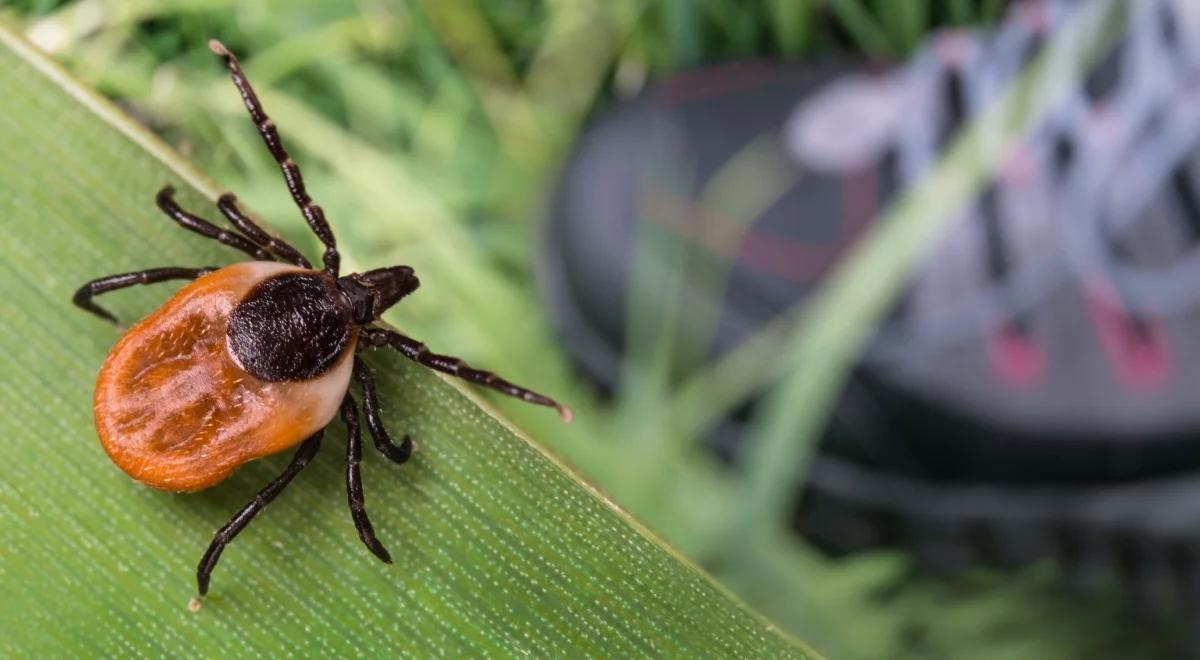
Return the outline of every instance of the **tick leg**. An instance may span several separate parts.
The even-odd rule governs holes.
[[[74,304],[81,308],[113,323],[118,323],[116,317],[106,310],[91,301],[94,296],[111,291],[136,285],[143,285],[178,279],[194,279],[216,270],[216,267],[193,268],[165,267],[108,276],[88,282],[78,289],[73,297]]]
[[[573,416],[570,409],[548,397],[514,384],[489,371],[475,369],[460,359],[452,356],[431,353],[422,342],[396,332],[379,328],[365,328],[359,339],[374,347],[389,346],[398,350],[407,358],[425,366],[496,390],[529,403],[555,408],[564,421],[570,422]]]
[[[353,520],[359,537],[369,550],[385,563],[392,563],[391,556],[377,538],[365,509],[364,496],[361,479],[360,466],[362,455],[362,440],[358,421],[357,404],[351,395],[347,393],[341,405],[341,416],[347,427],[347,451],[346,480],[348,501]]]
[[[320,448],[323,431],[319,431],[303,442],[286,469],[265,487],[227,523],[217,533],[200,561],[197,571],[197,580],[200,596],[204,596],[208,590],[211,574],[224,549],[249,522],[288,485],[297,474],[306,467]]]
[[[273,257],[266,251],[239,234],[222,229],[201,218],[182,209],[174,200],[174,188],[168,185],[163,187],[156,196],[156,203],[163,212],[181,226],[200,235],[216,240],[221,243],[239,250],[257,260],[268,261],[274,261]]]
[[[291,196],[314,233],[325,247],[323,258],[325,271],[334,276],[338,276],[340,261],[335,239],[320,206],[315,204],[307,192],[299,167],[292,159],[282,143],[274,122],[266,114],[255,92],[246,77],[236,57],[218,40],[209,40],[209,48],[213,53],[224,58],[234,84],[238,90],[251,117],[269,151],[280,167]]]
[[[409,460],[412,454],[413,444],[410,436],[406,434],[398,446],[391,438],[382,422],[374,380],[370,368],[357,357],[355,357],[353,376],[361,385],[363,396],[363,410],[366,418],[367,426],[372,436],[376,448],[389,459],[398,464],[402,464]]]
[[[244,214],[238,206],[236,196],[231,193],[225,193],[218,198],[218,208],[225,217],[243,234],[256,245],[267,250],[285,262],[306,268],[311,268],[311,263],[297,250],[284,240],[270,235]]]

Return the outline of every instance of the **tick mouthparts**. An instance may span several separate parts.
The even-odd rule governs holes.
[[[411,267],[405,266],[396,266],[371,270],[354,276],[358,283],[367,287],[372,291],[375,298],[374,314],[377,316],[403,298],[417,289],[419,285],[419,281]]]

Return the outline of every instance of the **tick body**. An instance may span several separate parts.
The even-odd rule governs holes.
[[[94,397],[94,416],[101,443],[116,465],[142,483],[165,490],[194,491],[213,486],[245,462],[292,447],[325,427],[336,416],[351,379],[357,330],[345,318],[297,306],[294,318],[284,309],[267,309],[265,323],[291,324],[294,333],[280,332],[245,319],[267,298],[293,281],[320,282],[324,274],[272,262],[248,262],[224,267],[189,284],[148,317],[135,325],[116,345],[101,368]],[[306,345],[292,346],[306,334],[319,339]],[[278,307],[284,308],[295,301],[279,295]]]
[[[124,287],[181,279],[192,280],[157,310],[131,328],[114,347],[101,368],[94,397],[94,417],[101,444],[117,467],[148,486],[171,491],[196,491],[215,485],[248,461],[299,446],[287,469],[265,487],[215,535],[197,570],[199,594],[206,594],[212,571],[226,545],[312,460],[321,444],[323,430],[339,413],[347,427],[346,475],[348,504],[361,541],[379,558],[390,563],[390,555],[376,537],[366,513],[359,467],[362,453],[358,403],[348,391],[352,379],[360,384],[366,425],[378,450],[397,464],[405,462],[413,451],[410,437],[394,443],[381,420],[372,374],[358,356],[366,348],[392,348],[418,363],[533,403],[555,408],[569,422],[570,410],[554,401],[452,357],[433,353],[417,340],[375,325],[381,313],[420,286],[412,268],[399,266],[339,276],[340,254],[322,210],[308,196],[298,167],[288,155],[234,56],[215,40],[209,47],[224,59],[253,120],[282,171],[291,196],[324,247],[323,269],[315,270],[298,250],[262,230],[240,211],[232,194],[220,197],[218,208],[235,230],[223,229],[178,207],[168,186],[157,197],[158,207],[180,226],[245,252],[255,260],[218,268],[168,267],[104,277],[85,284],[74,296],[75,305],[113,322],[117,319],[93,302],[94,296]]]

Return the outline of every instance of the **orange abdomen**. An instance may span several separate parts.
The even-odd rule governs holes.
[[[95,422],[102,445],[115,464],[139,482],[170,491],[198,491],[220,481],[245,462],[290,448],[324,427],[338,410],[352,371],[355,335],[338,363],[322,376],[303,382],[266,382],[248,374],[231,355],[226,335],[230,313],[251,288],[268,277],[300,268],[271,262],[247,262],[228,266],[189,283],[147,318],[134,325],[112,350],[100,370],[94,397]]]

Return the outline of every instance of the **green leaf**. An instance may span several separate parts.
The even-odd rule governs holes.
[[[0,237],[0,350],[6,366],[0,385],[0,524],[4,530],[0,556],[0,655],[257,655],[264,652],[331,655],[746,656],[803,656],[811,653],[748,609],[535,443],[504,421],[467,388],[385,353],[372,355],[390,428],[414,435],[420,448],[414,460],[400,468],[369,454],[364,468],[367,502],[377,530],[397,561],[392,567],[379,563],[360,545],[345,507],[342,429],[332,429],[316,462],[227,549],[214,577],[213,591],[198,613],[189,611],[196,562],[215,529],[287,463],[283,455],[252,463],[216,488],[187,496],[154,491],[132,481],[109,462],[94,435],[90,399],[96,371],[121,331],[73,308],[69,297],[82,282],[102,275],[165,265],[221,265],[238,259],[238,253],[178,229],[153,208],[153,193],[164,184],[176,185],[182,205],[210,215],[214,186],[154,137],[0,26]],[[105,302],[125,320],[148,314],[176,286],[163,284],[111,294]]]

